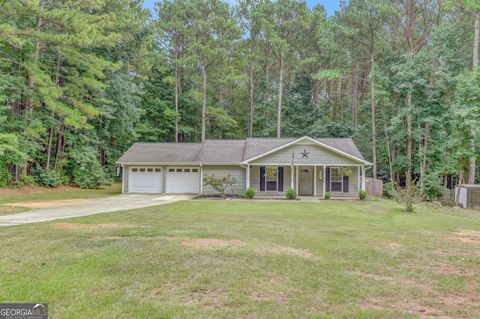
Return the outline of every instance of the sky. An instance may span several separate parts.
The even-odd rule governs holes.
[[[339,4],[340,0],[306,0],[307,4],[311,7],[312,7],[317,4],[322,4],[325,8],[328,15],[333,15],[335,11],[339,10],[340,6]],[[158,0],[144,0],[144,7],[152,10],[153,12],[154,4],[154,3]],[[235,2],[235,0],[227,0],[227,2]]]

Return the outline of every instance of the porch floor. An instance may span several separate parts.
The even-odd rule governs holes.
[[[260,194],[255,195],[255,199],[266,200],[284,200],[286,199],[285,195]],[[330,199],[331,200],[359,200],[358,195],[353,195],[347,194],[349,195],[334,196],[333,193]],[[323,197],[315,196],[310,196],[301,195],[297,196],[296,200],[307,201],[313,201],[324,200],[324,198]]]

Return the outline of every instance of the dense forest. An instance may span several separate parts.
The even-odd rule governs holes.
[[[242,0],[233,5],[217,0],[166,0],[157,3],[155,12],[143,9],[141,0],[0,0],[0,186],[19,186],[35,183],[46,187],[70,182],[85,187],[94,187],[112,180],[116,174],[115,161],[134,141],[200,142],[205,139],[233,139],[251,137],[309,136],[316,137],[352,137],[373,166],[369,171],[372,176],[401,185],[415,181],[421,191],[475,181],[475,159],[479,156],[480,112],[480,74],[476,70],[479,58],[480,6],[477,1],[431,0],[353,0],[342,2],[340,11],[329,17],[322,6],[308,7],[304,1],[284,0]]]

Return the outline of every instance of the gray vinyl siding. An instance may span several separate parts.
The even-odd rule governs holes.
[[[271,164],[275,163],[285,165],[290,165],[292,161],[292,153],[295,153],[295,159],[294,161],[296,165],[309,164],[345,165],[360,165],[361,163],[348,157],[329,150],[321,146],[310,144],[309,145],[295,144],[283,149],[255,160],[251,163]],[[309,151],[308,158],[302,158],[301,154],[305,149],[308,153]]]
[[[212,175],[218,177],[222,177],[230,174],[236,179],[236,183],[226,190],[226,194],[238,194],[245,191],[246,183],[246,169],[240,166],[211,166],[203,165],[203,178],[207,175]],[[214,194],[219,193],[209,186],[203,186],[203,194]]]

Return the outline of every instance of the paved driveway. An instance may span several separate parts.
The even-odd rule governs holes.
[[[27,212],[15,214],[0,216],[0,226],[9,226],[48,221],[97,214],[145,207],[166,204],[181,200],[187,200],[192,198],[192,195],[148,194],[130,194],[126,195],[120,195],[106,198],[86,200],[76,204],[69,204],[46,208],[31,210]]]

